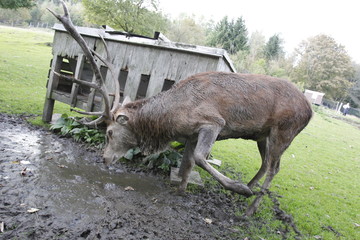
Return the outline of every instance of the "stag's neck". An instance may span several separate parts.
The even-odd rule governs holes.
[[[175,139],[174,124],[174,117],[172,116],[173,112],[168,109],[169,107],[162,99],[161,95],[154,98],[147,99],[134,102],[137,106],[134,112],[134,117],[130,124],[133,132],[136,134],[140,147],[143,153],[148,154],[161,151],[167,148],[169,142]]]

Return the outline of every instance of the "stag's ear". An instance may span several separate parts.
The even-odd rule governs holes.
[[[121,114],[116,117],[116,122],[120,124],[121,125],[126,125],[126,124],[129,119],[129,117],[123,114]]]
[[[131,102],[131,100],[129,96],[126,96],[123,101],[121,105],[124,106],[129,103]]]

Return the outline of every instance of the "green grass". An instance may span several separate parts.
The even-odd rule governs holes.
[[[0,112],[15,114],[30,114],[41,115],[45,98],[47,77],[52,56],[50,44],[53,39],[53,31],[43,31],[15,28],[0,26]],[[56,103],[54,112],[64,112],[68,111],[69,107],[60,103]]]
[[[343,235],[339,239],[360,239],[360,229],[354,225],[360,223],[360,133],[360,129],[348,123],[360,123],[358,119],[346,117],[346,122],[333,117],[345,119],[340,115],[319,108],[317,112],[307,128],[302,131],[282,157],[281,170],[272,183],[271,190],[282,196],[279,200],[281,204],[281,208],[293,216],[294,220],[304,239],[314,239],[320,236],[324,239],[338,239],[334,233],[329,230],[329,226]],[[4,27],[0,26],[0,112],[19,114],[30,114],[41,115],[45,97],[47,76],[51,57],[51,48],[46,44],[52,42],[53,33],[41,31]],[[227,140],[218,142],[214,146],[212,153],[214,157],[223,161],[222,171],[227,167],[243,174],[243,180],[247,183],[260,167],[260,159],[255,142],[240,140]],[[272,204],[269,198],[265,198],[257,214],[252,219],[254,224],[246,226],[248,237],[252,239],[282,239],[276,232],[276,228],[281,227],[281,222],[273,220]],[[69,106],[56,102],[54,112],[63,113],[68,113]],[[255,221],[266,222],[259,228]],[[42,124],[38,118],[32,121],[37,124]],[[200,172],[204,177],[208,173]]]
[[[295,139],[282,158],[280,171],[273,181],[271,189],[283,197],[279,199],[282,209],[293,216],[298,227],[306,239],[314,239],[314,236],[320,236],[324,239],[337,239],[336,235],[329,230],[329,226],[341,234],[343,239],[360,239],[360,229],[354,225],[360,223],[360,151],[360,129],[345,122],[329,117],[327,113],[319,109],[307,127]],[[260,158],[255,142],[242,140],[227,140],[216,143],[212,152],[213,158],[221,159],[225,165],[230,165],[232,169],[243,173],[243,179],[246,183],[254,176],[260,165]],[[256,215],[267,217],[266,208],[262,210]],[[271,206],[269,201],[263,205]],[[271,239],[268,235],[262,238]]]

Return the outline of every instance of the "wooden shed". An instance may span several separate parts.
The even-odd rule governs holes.
[[[116,77],[120,84],[120,97],[129,96],[132,100],[150,97],[162,91],[169,89],[173,84],[199,72],[218,71],[236,72],[225,50],[221,49],[172,42],[167,39],[162,34],[156,33],[154,38],[149,38],[138,36],[130,36],[111,30],[77,27],[78,32],[82,35],[89,46],[102,56],[106,56],[104,46],[99,36],[103,36],[107,43],[113,63],[116,67]],[[102,107],[102,96],[93,89],[64,80],[55,75],[53,71],[72,76],[85,81],[95,81],[90,65],[85,58],[80,47],[66,31],[62,24],[57,24],[53,27],[55,31],[52,52],[53,56],[48,77],[47,90],[43,115],[43,120],[47,122],[51,120],[54,104],[56,100],[87,111],[99,111]],[[102,66],[102,61],[98,61],[108,89],[114,89],[106,66]]]
[[[326,93],[323,93],[319,92],[306,89],[305,90],[304,94],[310,103],[317,105],[321,105],[323,100],[323,98],[325,94]]]

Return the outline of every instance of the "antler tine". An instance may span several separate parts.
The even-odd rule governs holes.
[[[68,81],[74,82],[79,84],[82,85],[89,86],[87,87],[93,88],[99,91],[101,95],[105,98],[108,98],[108,95],[106,91],[98,86],[98,85],[91,82],[88,82],[83,80],[77,79],[73,77],[69,77],[69,76],[58,73],[54,71],[52,72],[57,76],[62,78]],[[93,114],[96,115],[100,115],[98,114]],[[81,113],[83,112],[78,112]]]
[[[112,113],[119,107],[120,97],[120,87],[119,82],[116,78],[115,69],[114,65],[111,62],[110,54],[108,48],[108,47],[105,40],[103,36],[99,34],[100,37],[104,45],[105,50],[107,55],[106,59],[104,58],[96,52],[97,51],[92,50],[92,53],[98,57],[108,68],[110,72],[115,85],[115,97],[113,101],[113,105],[111,110],[109,111]]]
[[[86,85],[83,80],[76,80],[73,78],[70,80],[82,84],[83,84],[96,89],[99,90],[103,97],[105,105],[105,108],[101,118],[105,117],[106,118],[111,118],[110,106],[109,95],[106,90],[106,88],[104,84],[104,80],[101,74],[100,68],[99,68],[93,55],[92,54],[90,49],[83,38],[78,32],[75,28],[71,20],[69,12],[67,7],[63,0],[60,1],[63,6],[64,11],[64,15],[61,16],[52,11],[53,10],[48,9],[63,25],[68,32],[81,47],[85,55],[89,61],[93,71],[95,75],[96,84],[90,85],[87,81]]]
[[[80,111],[73,108],[71,108],[70,111],[72,111],[85,115],[98,116],[102,116],[103,112],[90,112]]]
[[[83,121],[76,121],[79,122],[84,125],[89,126],[95,126],[101,123],[105,120],[105,117],[104,116],[100,116],[100,117],[94,120],[89,122]]]

